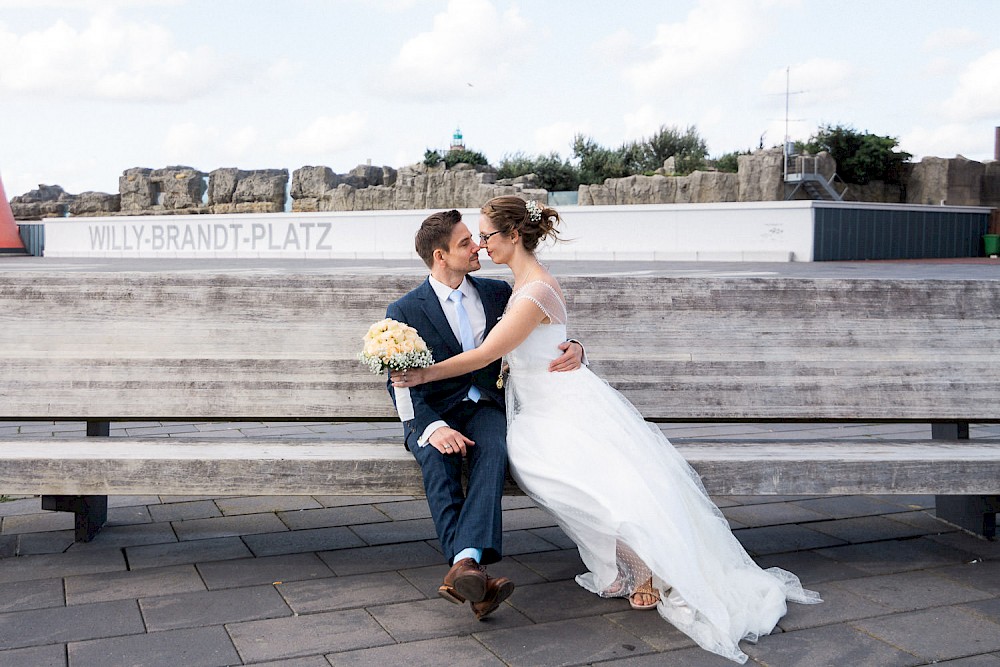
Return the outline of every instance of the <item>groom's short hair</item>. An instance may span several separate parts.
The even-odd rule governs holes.
[[[429,268],[433,268],[433,254],[436,249],[448,250],[453,227],[461,221],[460,211],[452,210],[433,213],[423,221],[415,236],[415,248],[417,253]]]

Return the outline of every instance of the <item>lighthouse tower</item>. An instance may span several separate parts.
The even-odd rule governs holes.
[[[456,128],[456,129],[453,135],[451,144],[448,152],[457,151],[464,151],[465,149],[462,132],[461,132],[460,128]]]

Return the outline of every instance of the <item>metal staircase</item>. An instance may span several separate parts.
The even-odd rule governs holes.
[[[848,188],[835,173],[828,179],[818,171],[818,159],[813,156],[786,154],[784,180],[786,187],[785,199],[789,200],[794,198],[797,192],[803,191],[809,199],[819,201],[843,201],[843,197]]]

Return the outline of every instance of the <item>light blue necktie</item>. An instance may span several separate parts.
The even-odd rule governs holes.
[[[476,348],[476,344],[470,320],[464,307],[462,301],[464,295],[461,291],[456,289],[450,294],[449,299],[454,302],[458,319],[459,330],[463,351],[468,351]],[[478,402],[481,396],[480,390],[473,385],[469,388],[468,399],[474,402]]]

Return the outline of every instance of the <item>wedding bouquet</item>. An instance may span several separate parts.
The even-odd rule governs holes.
[[[430,350],[414,328],[392,319],[387,318],[372,325],[364,337],[364,347],[358,358],[375,374],[384,374],[387,370],[402,371],[411,368],[423,368],[433,364],[433,358]],[[397,411],[402,421],[413,419],[413,408],[408,388],[394,388]]]

